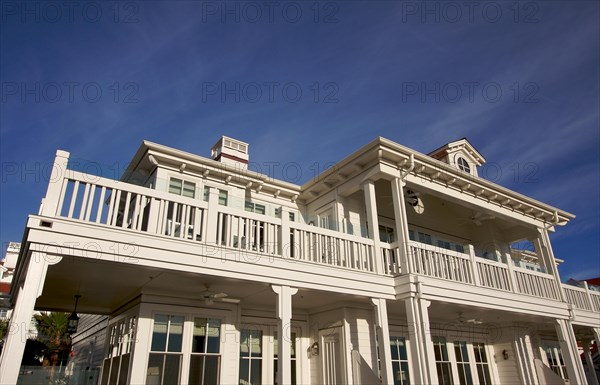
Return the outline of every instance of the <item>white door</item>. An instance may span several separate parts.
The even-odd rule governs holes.
[[[344,384],[345,382],[344,368],[342,364],[341,333],[341,328],[333,328],[320,331],[319,334],[321,342],[322,371],[323,385],[337,385]]]

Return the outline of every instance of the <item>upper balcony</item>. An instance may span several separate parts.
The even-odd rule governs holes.
[[[173,253],[186,245],[203,245],[195,251],[200,255],[209,247],[227,253],[240,255],[250,260],[264,258],[294,261],[293,269],[300,273],[314,266],[328,268],[331,276],[343,276],[344,271],[396,279],[379,281],[382,286],[388,283],[397,287],[414,284],[414,277],[440,283],[431,285],[437,288],[456,288],[455,295],[448,289],[445,295],[459,299],[463,292],[477,293],[482,298],[516,298],[524,304],[570,302],[572,309],[589,318],[600,312],[600,293],[572,287],[563,288],[554,272],[535,271],[516,265],[511,257],[492,260],[477,256],[476,245],[468,244],[458,249],[431,245],[412,237],[403,241],[382,242],[372,236],[356,235],[303,223],[295,212],[283,206],[276,209],[273,216],[230,206],[216,188],[208,188],[203,196],[193,198],[66,169],[54,175],[40,211],[40,227],[49,227],[53,219],[74,224],[85,224],[98,232],[97,237],[107,237],[116,231],[135,236],[139,234],[168,242]],[[145,237],[134,238],[143,243]]]

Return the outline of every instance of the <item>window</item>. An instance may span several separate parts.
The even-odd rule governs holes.
[[[433,342],[436,362],[436,367],[437,371],[438,381],[440,385],[453,385],[451,362],[450,361],[448,355],[445,337],[439,337],[435,336],[431,338]]]
[[[180,373],[182,358],[182,348],[184,317],[172,315],[157,314],[154,318],[154,326],[148,363],[146,384],[166,385],[175,383],[179,383]]]
[[[447,241],[441,240],[439,240],[437,241],[438,247],[450,250],[452,249],[451,247],[451,243]]]
[[[192,348],[190,360],[189,381],[189,385],[215,385],[219,384],[220,361],[220,338],[221,320],[217,319],[198,318],[194,318],[194,326],[192,338]]]
[[[239,385],[260,385],[262,382],[262,356],[263,352],[262,345],[263,332],[259,330],[242,330],[240,337],[240,358],[239,381]]]
[[[458,157],[457,162],[458,168],[462,171],[468,173],[470,173],[470,166],[468,162],[463,158],[462,157]]]
[[[492,385],[490,374],[490,370],[484,343],[473,343],[473,346],[478,377],[480,385]]]
[[[169,192],[174,194],[181,195],[185,197],[195,198],[195,183],[190,182],[175,178],[170,178],[169,185]]]
[[[247,201],[245,203],[245,211],[253,212],[255,213],[264,215],[266,212],[266,208],[264,205]]]
[[[395,239],[394,229],[386,226],[379,225],[379,233],[380,241],[383,242],[388,243],[392,243],[396,240]]]
[[[220,205],[227,206],[228,202],[228,192],[225,190],[220,190],[219,188],[218,193],[219,191],[218,200],[218,204]]]
[[[390,341],[392,365],[394,385],[410,385],[410,378],[408,361],[406,343],[406,339],[403,337],[391,337]]]
[[[546,355],[547,360],[550,367],[557,375],[566,380],[568,377],[565,364],[563,359],[562,352],[560,348],[557,344],[546,344],[544,348]]]
[[[469,360],[468,353],[467,343],[463,341],[454,341],[454,346],[457,368],[460,384],[461,385],[473,385],[473,382]]]
[[[296,385],[297,382],[296,377],[297,367],[296,344],[296,333],[292,331],[290,335],[291,337],[291,385]],[[273,384],[278,385],[277,379],[278,371],[278,339],[277,334],[278,333],[274,332],[274,336],[273,353],[274,357],[273,366]]]
[[[203,201],[208,202],[210,193],[210,188],[207,186],[206,185],[203,189]]]
[[[409,230],[409,239],[412,241],[416,241],[415,231],[413,230]]]
[[[431,245],[433,244],[432,241],[431,235],[426,233],[418,232],[418,238],[419,242]]]
[[[131,352],[133,345],[136,323],[136,316],[131,316],[109,326],[108,331],[109,345],[104,358],[101,384],[126,384],[129,371],[129,367]]]

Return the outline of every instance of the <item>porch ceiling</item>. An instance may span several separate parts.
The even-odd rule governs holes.
[[[59,264],[49,266],[42,294],[37,300],[35,309],[69,312],[73,310],[74,295],[78,294],[82,295],[78,305],[78,313],[110,314],[142,293],[149,294],[190,299],[197,299],[205,306],[202,295],[208,285],[211,292],[228,294],[228,298],[239,299],[242,308],[275,309],[276,296],[267,283],[256,281],[229,279],[207,275],[152,268],[131,264],[70,257],[65,257]],[[309,312],[347,302],[369,304],[369,298],[316,290],[300,289],[293,299],[293,311]]]

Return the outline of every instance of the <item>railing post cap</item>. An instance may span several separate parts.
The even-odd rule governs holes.
[[[56,153],[56,157],[70,158],[70,153],[66,151],[62,150],[57,150]]]

